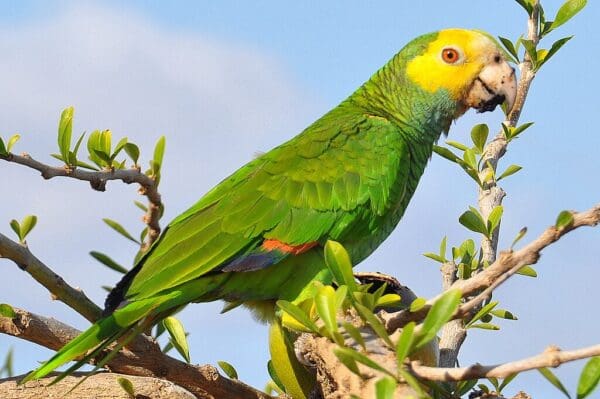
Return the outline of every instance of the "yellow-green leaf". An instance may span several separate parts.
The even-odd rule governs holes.
[[[181,322],[174,317],[170,316],[163,320],[163,324],[171,337],[171,341],[173,345],[182,356],[188,363],[190,362],[189,347],[187,340],[186,334],[183,326]]]

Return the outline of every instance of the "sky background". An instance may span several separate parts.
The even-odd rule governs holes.
[[[163,224],[181,212],[219,181],[254,156],[294,136],[353,91],[413,37],[445,27],[477,28],[514,39],[525,30],[525,14],[517,4],[506,0],[429,2],[358,2],[226,1],[214,2],[178,1],[77,1],[0,1],[0,135],[5,138],[17,132],[23,136],[15,151],[27,151],[40,160],[55,163],[48,155],[56,150],[56,125],[62,108],[75,105],[74,133],[109,128],[117,138],[125,136],[140,145],[146,163],[158,136],[168,136],[161,189],[166,206]],[[586,210],[600,201],[598,149],[599,37],[595,26],[600,16],[600,3],[592,0],[584,11],[549,37],[550,41],[572,34],[576,36],[540,72],[533,85],[521,120],[537,123],[511,144],[500,168],[516,163],[524,170],[501,183],[507,193],[500,246],[505,249],[522,226],[530,227],[523,243],[535,238],[564,209]],[[39,215],[38,225],[28,240],[32,252],[74,286],[80,287],[99,304],[106,294],[99,286],[114,284],[120,277],[88,257],[89,250],[105,251],[123,264],[130,264],[137,248],[103,225],[104,216],[118,220],[134,233],[144,228],[132,200],[140,200],[134,187],[112,182],[105,193],[94,192],[83,182],[55,179],[46,183],[34,172],[13,164],[1,163],[0,232],[10,236],[9,220],[31,214]],[[497,291],[495,297],[520,320],[500,322],[501,332],[470,330],[460,357],[461,364],[503,362],[537,354],[551,343],[567,350],[599,343],[600,228],[574,231],[545,252],[537,267],[539,278],[514,277]],[[457,223],[458,216],[478,199],[473,182],[453,164],[434,156],[400,225],[390,238],[358,269],[391,273],[421,296],[430,297],[440,291],[439,266],[421,255],[436,250],[444,234],[453,246],[472,235]],[[192,362],[203,364],[225,359],[236,367],[242,380],[262,389],[267,379],[267,330],[241,309],[219,316],[220,303],[191,305],[179,315],[190,333]],[[50,301],[49,293],[9,261],[0,260],[2,278],[0,301],[85,328],[88,322],[62,303]],[[0,336],[0,360],[10,347],[14,348],[17,374],[24,373],[52,354],[49,350],[6,336]],[[517,377],[506,392],[524,389],[535,397],[557,397],[561,394],[534,371]],[[467,142],[472,124],[486,122],[497,132],[502,112],[480,115],[471,111],[451,128],[450,139]],[[557,372],[570,391],[574,392],[582,362],[558,368]],[[561,1],[544,1],[549,17],[554,15]]]

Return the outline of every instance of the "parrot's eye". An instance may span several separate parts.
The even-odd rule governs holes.
[[[447,47],[442,50],[441,57],[443,61],[449,64],[454,64],[458,62],[461,58],[461,56],[458,50],[454,48],[451,47]]]

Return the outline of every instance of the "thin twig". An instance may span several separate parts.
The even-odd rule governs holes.
[[[57,167],[48,165],[36,160],[27,154],[18,155],[10,152],[7,156],[0,155],[0,159],[22,165],[39,171],[44,179],[51,179],[55,177],[66,177],[89,182],[93,189],[99,191],[105,191],[107,181],[114,180],[119,180],[129,184],[136,183],[140,185],[139,193],[147,198],[148,202],[147,212],[144,217],[144,222],[148,227],[148,233],[141,249],[143,251],[150,247],[160,235],[160,228],[159,221],[161,214],[162,205],[161,196],[157,189],[157,185],[155,180],[141,172],[139,168],[123,169],[115,169],[95,171],[90,171],[79,168],[70,168],[65,166]]]
[[[519,66],[520,74],[515,102],[504,123],[508,127],[516,127],[523,109],[527,95],[535,74],[530,57],[527,53],[523,61]],[[466,330],[461,326],[459,321],[452,321],[450,326],[442,330],[440,348],[445,354],[442,366],[450,366],[456,363],[458,354],[466,336]],[[488,218],[493,209],[501,205],[506,193],[493,178],[478,189],[478,205],[484,220]],[[482,164],[487,166],[478,174],[482,180],[488,174],[490,168],[496,173],[498,163],[506,151],[508,143],[502,128],[492,141],[485,147]],[[483,235],[481,242],[482,262],[491,264],[496,260],[500,228],[500,223],[489,237]],[[527,37],[536,44],[539,40],[538,33],[539,17],[538,0],[534,0],[533,11],[527,21]],[[476,303],[481,304],[480,295],[475,300],[469,299],[470,304]],[[473,306],[468,306],[472,310],[476,310]],[[489,297],[491,290],[484,297]]]
[[[542,353],[532,357],[506,363],[494,365],[484,365],[476,364],[468,367],[460,368],[443,368],[422,366],[417,362],[412,362],[409,366],[410,371],[416,376],[427,380],[452,382],[469,380],[483,378],[504,378],[519,372],[546,367],[557,367],[564,363],[596,356],[600,356],[600,344],[571,351],[564,351],[554,347],[549,347]]]
[[[465,298],[488,288],[492,290],[506,280],[523,266],[537,263],[543,249],[557,241],[563,236],[571,231],[583,226],[597,226],[600,222],[600,203],[594,207],[584,212],[573,212],[573,222],[563,228],[552,226],[546,229],[540,236],[518,251],[503,251],[493,264],[480,273],[467,280],[459,280],[452,284],[450,289],[459,289]],[[404,310],[394,313],[382,315],[388,331],[394,331],[410,322],[423,320],[433,303],[440,298],[441,294],[429,300],[421,310],[412,313],[408,310]],[[484,291],[475,298],[473,302],[468,302],[455,313],[454,318],[461,317],[465,312],[481,303],[489,293]]]
[[[67,305],[72,308],[88,320],[94,322],[100,317],[102,310],[85,295],[82,290],[74,288],[65,282],[64,279],[55,273],[34,255],[31,252],[28,247],[13,241],[4,235],[0,233],[0,258],[5,258],[13,261],[19,268],[28,273],[38,282],[50,291],[53,297],[60,300]]]

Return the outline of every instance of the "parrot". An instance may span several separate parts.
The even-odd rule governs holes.
[[[186,211],[170,222],[158,239],[108,295],[103,316],[44,363],[25,377],[22,382],[40,378],[69,361],[79,361],[64,373],[70,373],[101,354],[116,340],[122,346],[153,325],[191,303],[220,300],[249,307],[268,322],[275,318],[275,300],[298,303],[310,297],[313,282],[332,283],[332,276],[324,260],[323,247],[328,240],[338,241],[347,251],[354,266],[363,261],[389,236],[401,219],[431,157],[434,145],[443,134],[447,135],[452,122],[472,108],[479,112],[493,111],[501,103],[510,111],[515,101],[517,88],[515,71],[498,42],[487,32],[467,29],[446,29],[418,36],[407,44],[352,94],[290,140],[255,158],[223,180]],[[281,341],[281,326],[275,322],[273,329]]]

